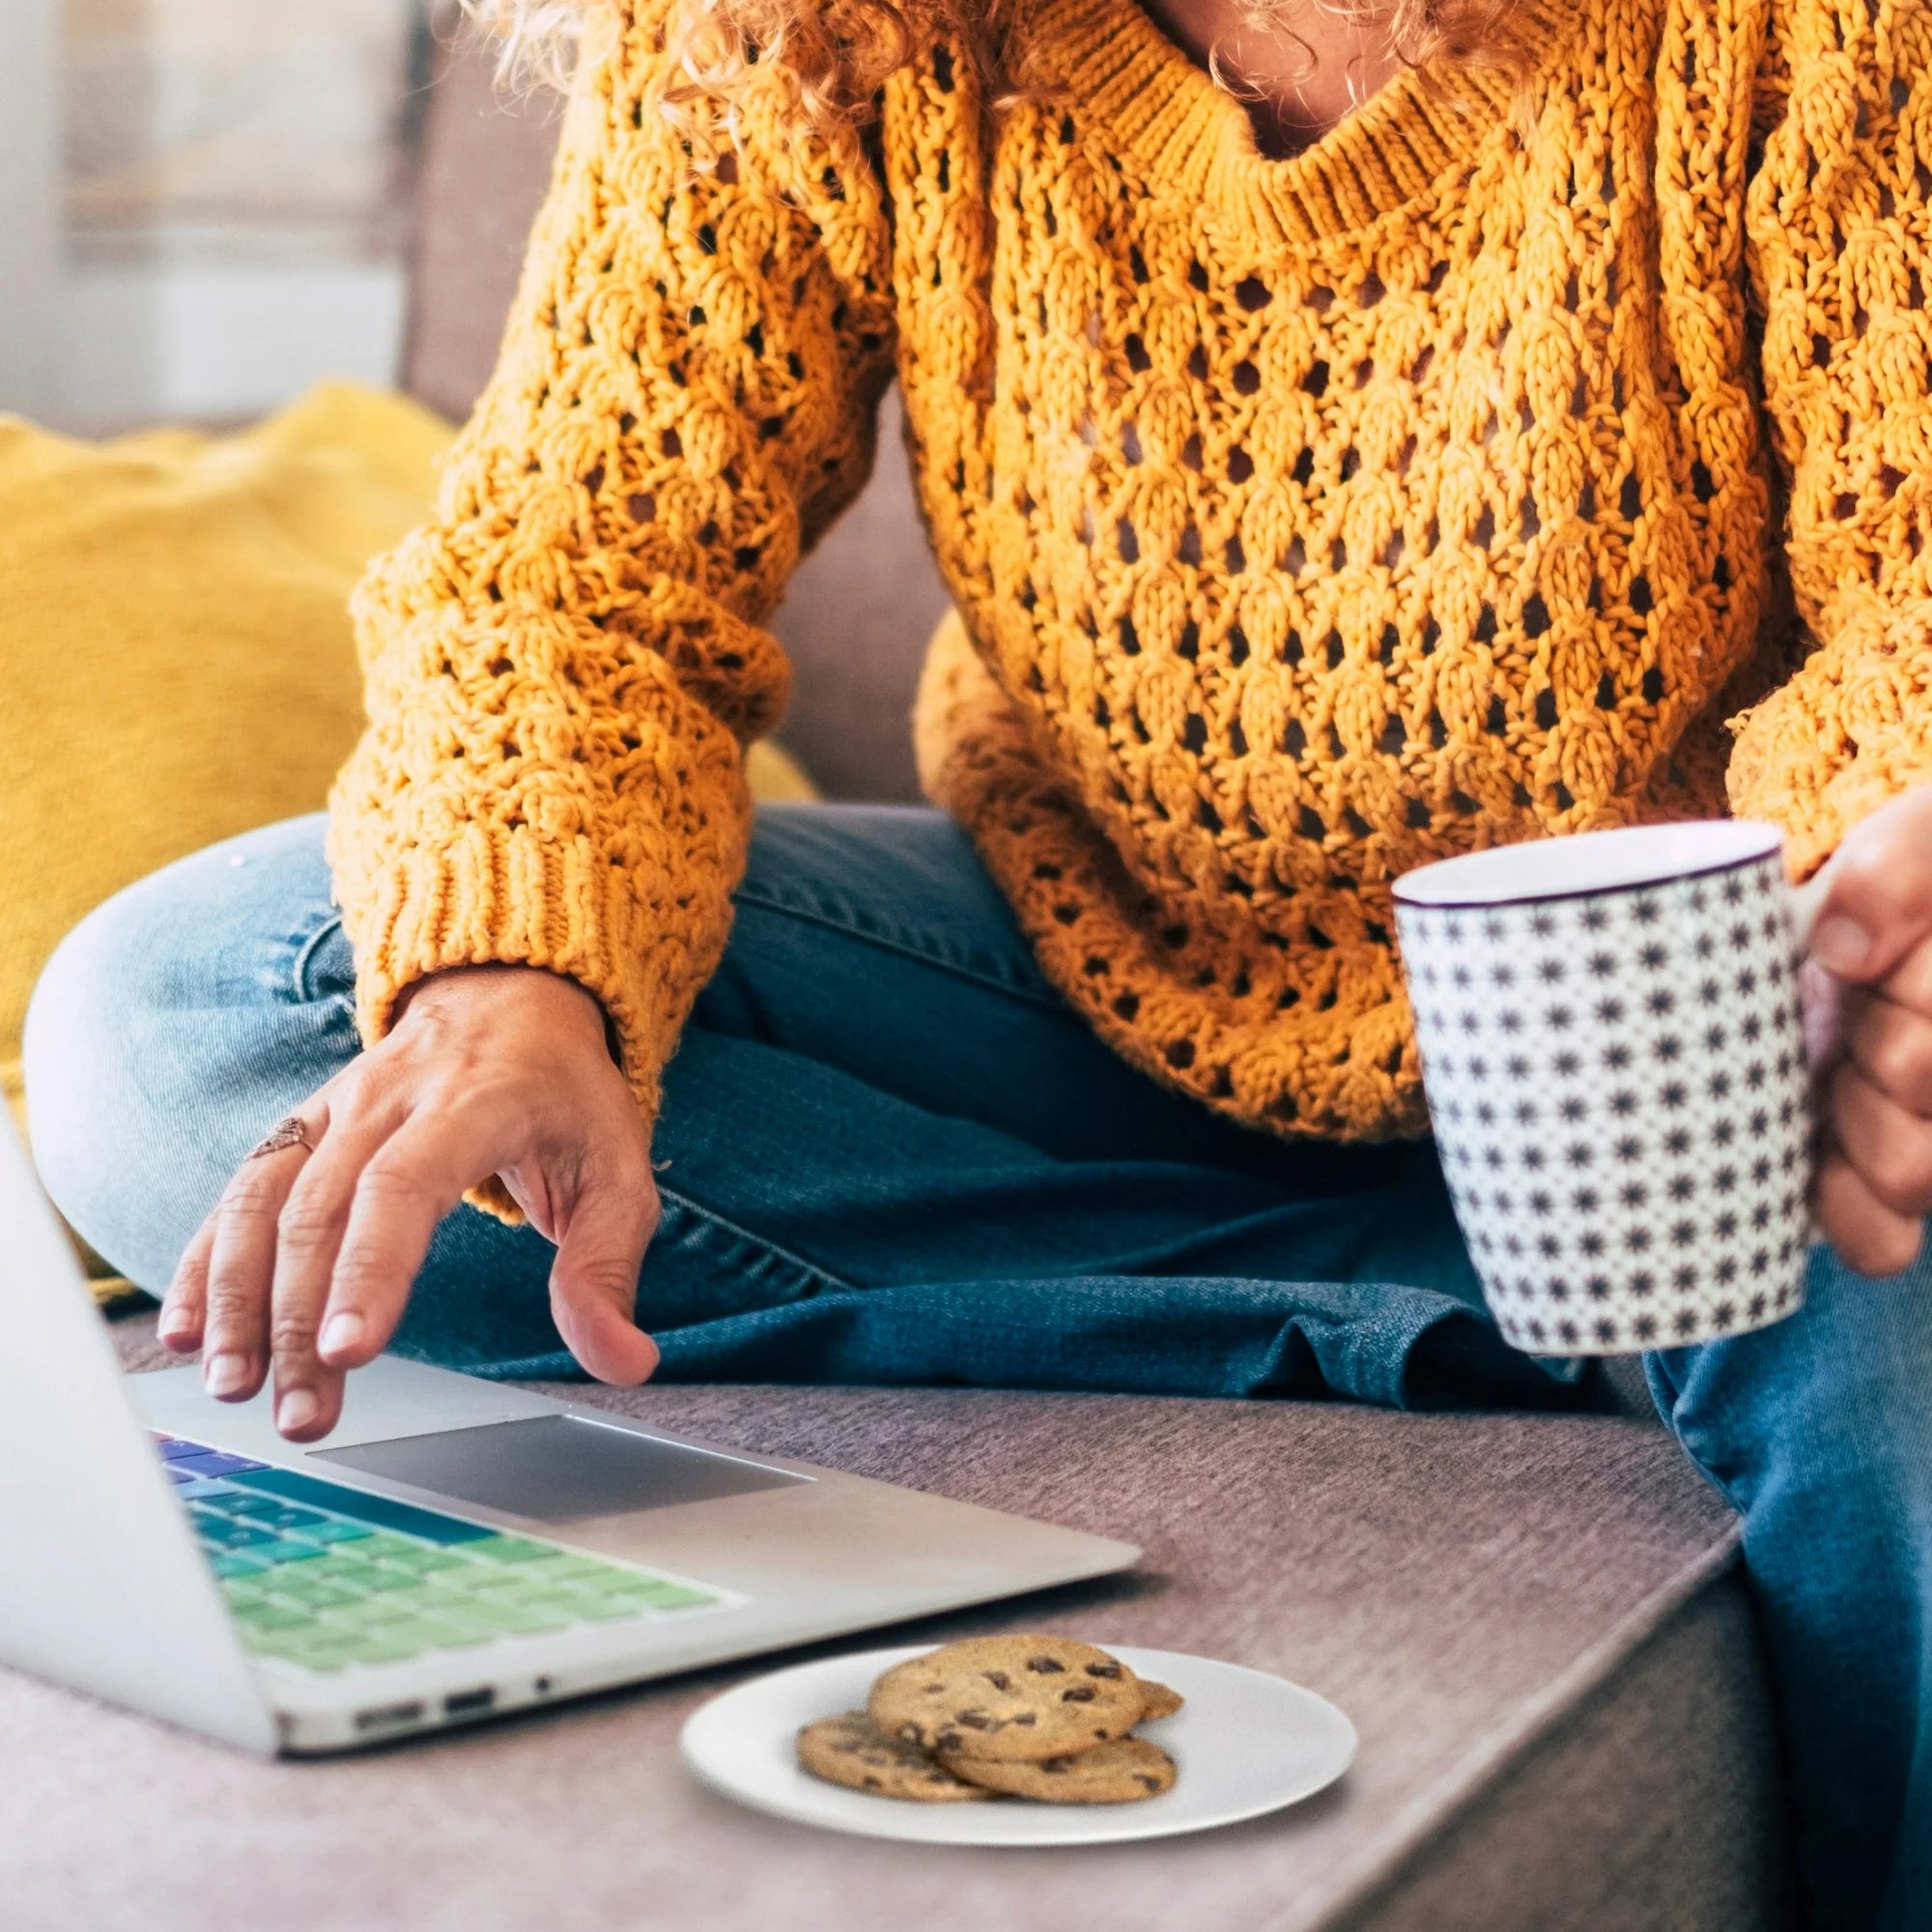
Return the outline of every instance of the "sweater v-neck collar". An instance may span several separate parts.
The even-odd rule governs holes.
[[[1391,212],[1408,206],[1463,164],[1508,114],[1517,82],[1491,72],[1459,69],[1433,85],[1422,71],[1406,67],[1321,138],[1293,156],[1275,158],[1262,153],[1247,109],[1176,44],[1136,0],[1049,0],[1033,15],[1030,52],[1042,77],[1065,88],[1070,103],[1104,125],[1107,137],[1151,185],[1210,205],[1266,248],[1315,245],[1358,232]],[[1548,62],[1554,24],[1552,0],[1520,0]]]

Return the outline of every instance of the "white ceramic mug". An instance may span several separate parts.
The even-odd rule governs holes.
[[[1779,833],[1765,824],[1716,821],[1613,830],[1496,848],[1421,867],[1396,881],[1397,920],[1432,1122],[1459,1222],[1504,1338],[1534,1353],[1615,1353],[1701,1342],[1769,1324],[1801,1306],[1808,1249],[1812,1126],[1798,972],[1811,905],[1788,886]]]

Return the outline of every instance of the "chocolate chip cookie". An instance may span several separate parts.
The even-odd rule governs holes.
[[[989,1789],[954,1776],[920,1747],[883,1734],[865,1712],[853,1712],[806,1725],[797,1736],[797,1752],[801,1765],[810,1774],[829,1782],[889,1798],[926,1803],[986,1801]]]
[[[869,1714],[888,1736],[915,1746],[999,1762],[1034,1762],[1076,1753],[1091,1746],[1124,1737],[1143,1717],[1143,1686],[1127,1666],[1094,1646],[1062,1637],[1020,1635],[963,1640],[895,1666],[880,1677],[870,1693]]]
[[[942,1751],[937,1759],[950,1773],[992,1790],[1032,1800],[1063,1804],[1110,1804],[1145,1800],[1172,1789],[1178,1775],[1173,1761],[1158,1747],[1135,1736],[1098,1744],[1077,1752],[1035,1762],[994,1762]]]
[[[1140,1686],[1143,1696],[1142,1721],[1153,1721],[1176,1715],[1183,1706],[1185,1700],[1180,1694],[1165,1685],[1152,1680],[1140,1679]]]

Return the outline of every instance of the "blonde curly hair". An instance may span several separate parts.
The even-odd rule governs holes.
[[[865,117],[882,81],[938,37],[958,39],[988,81],[1007,94],[1025,92],[1026,76],[1004,71],[998,45],[1009,14],[1035,0],[669,0],[668,32],[674,80],[667,90],[671,108],[706,99],[726,110],[756,70],[784,71],[806,116],[816,121]],[[1332,14],[1378,27],[1405,65],[1439,64],[1523,74],[1529,50],[1517,23],[1517,0],[1313,0]],[[588,13],[616,0],[458,0],[465,14],[500,40],[502,71],[562,85]],[[1244,0],[1244,25],[1298,39],[1283,21],[1294,0]],[[1214,78],[1231,86],[1217,58]]]

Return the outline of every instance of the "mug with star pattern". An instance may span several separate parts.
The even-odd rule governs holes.
[[[1812,1120],[1798,980],[1807,905],[1788,885],[1778,832],[1746,821],[1635,827],[1490,849],[1421,867],[1396,881],[1397,922],[1432,1123],[1459,1223],[1503,1337],[1532,1353],[1607,1354],[1704,1342],[1772,1323],[1801,1306],[1809,1242]]]

